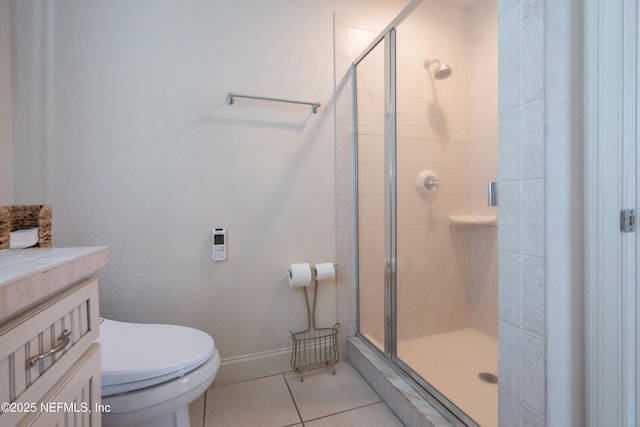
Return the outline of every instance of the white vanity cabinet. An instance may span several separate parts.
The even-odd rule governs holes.
[[[27,250],[13,254],[0,250],[0,323],[0,426],[101,426],[100,385],[100,346],[96,341],[99,335],[98,281],[90,275],[106,264],[106,248],[70,248],[66,250],[54,248]],[[38,256],[33,260],[29,255]],[[48,293],[41,292],[44,287]]]

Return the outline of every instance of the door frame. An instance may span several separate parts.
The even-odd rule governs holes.
[[[585,5],[585,119],[586,137],[585,178],[586,264],[585,268],[586,350],[586,417],[588,426],[610,425],[633,426],[640,421],[637,405],[638,372],[638,314],[637,276],[638,250],[637,233],[622,233],[620,229],[620,210],[636,207],[638,195],[637,174],[638,154],[637,149],[638,97],[637,92],[638,62],[638,10],[635,0],[620,0],[614,1],[586,0]]]

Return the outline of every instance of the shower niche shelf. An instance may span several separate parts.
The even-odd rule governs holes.
[[[449,215],[450,226],[497,226],[497,215]]]

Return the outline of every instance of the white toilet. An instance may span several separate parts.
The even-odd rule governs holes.
[[[102,423],[103,427],[125,427],[129,426],[150,427],[190,427],[188,405],[208,389],[214,378],[220,365],[220,357],[212,338],[204,332],[188,327],[172,325],[127,323],[101,318],[100,331],[102,378],[102,404],[108,411],[103,412]]]

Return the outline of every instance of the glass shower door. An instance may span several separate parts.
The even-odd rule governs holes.
[[[497,208],[487,205],[487,182],[497,181],[497,29],[495,25],[495,0],[478,0],[473,7],[463,8],[440,5],[427,8],[419,8],[397,27],[397,89],[396,194],[397,261],[395,289],[396,305],[396,362],[467,425],[497,426],[497,350]]]

